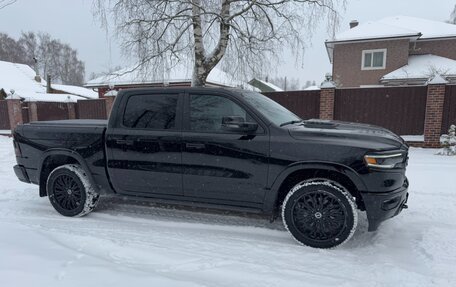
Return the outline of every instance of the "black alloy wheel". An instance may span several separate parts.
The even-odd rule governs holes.
[[[57,168],[50,173],[47,182],[47,191],[49,199],[54,208],[61,214],[65,216],[82,216],[92,211],[98,202],[99,196],[91,184],[84,170],[78,165],[64,165]]]
[[[339,236],[345,225],[347,210],[333,194],[320,190],[318,191],[310,192],[303,195],[293,204],[293,223],[299,231],[310,239],[324,241]]]
[[[78,182],[72,175],[62,174],[55,179],[53,183],[53,187],[54,195],[56,202],[60,207],[70,211],[76,209],[81,204],[82,196],[81,191],[82,193],[82,185],[79,180]]]
[[[290,192],[283,203],[282,210],[282,215],[285,226],[297,241],[305,245],[318,248],[331,248],[342,244],[350,239],[356,229],[357,223],[357,214],[355,201],[350,194],[338,186],[328,181],[308,181],[296,185]]]

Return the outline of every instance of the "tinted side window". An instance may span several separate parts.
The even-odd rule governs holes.
[[[175,128],[176,111],[177,107],[178,95],[137,95],[129,98],[126,107],[123,120],[124,126],[130,128],[163,130]]]
[[[238,116],[249,122],[254,122],[254,120],[250,118],[247,112],[237,104],[229,99],[223,97],[211,95],[191,95],[190,100],[190,129],[196,131],[222,131],[222,118],[228,116]]]

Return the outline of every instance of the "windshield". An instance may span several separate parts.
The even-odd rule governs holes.
[[[269,120],[277,126],[281,126],[288,123],[292,123],[302,121],[300,118],[287,109],[276,102],[265,96],[259,93],[255,92],[243,92],[242,94],[245,100],[259,111]]]

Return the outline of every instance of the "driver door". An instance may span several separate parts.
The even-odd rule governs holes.
[[[183,180],[184,196],[188,197],[203,198],[209,201],[237,202],[236,205],[243,205],[239,202],[261,204],[264,199],[268,170],[269,136],[266,129],[260,125],[256,132],[247,134],[239,132],[230,132],[222,129],[222,121],[224,117],[231,117],[242,118],[247,122],[259,122],[235,99],[228,96],[192,93],[186,96],[184,121],[182,161],[183,165]]]

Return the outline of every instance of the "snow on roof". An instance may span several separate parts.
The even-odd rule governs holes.
[[[114,97],[118,95],[118,92],[116,90],[112,90],[107,92],[103,95],[106,97],[114,96]]]
[[[360,24],[353,28],[338,34],[331,42],[362,40],[396,37],[419,37],[419,39],[425,39],[445,37],[456,37],[456,25],[443,22],[429,20],[425,19],[406,16],[394,16],[375,21],[371,21]]]
[[[406,79],[427,79],[437,74],[445,76],[456,76],[456,61],[448,58],[443,57],[430,54],[424,55],[411,55],[408,60],[408,64],[398,69],[387,74],[382,77],[381,81],[389,80]]]
[[[436,74],[432,79],[428,81],[428,84],[432,85],[439,84],[447,84],[448,82],[447,80],[443,78],[440,74]]]
[[[6,93],[10,93],[11,89],[15,91],[15,95],[24,96],[33,94],[38,93],[45,93],[46,89],[42,85],[45,81],[38,82],[34,79],[36,74],[34,70],[27,65],[8,62],[0,61],[0,89],[3,89]]]
[[[316,85],[312,85],[314,86],[310,86],[304,89],[305,90],[309,90],[307,91],[314,90],[320,90],[320,87]]]
[[[321,83],[320,88],[321,89],[328,89],[335,88],[336,86],[334,82],[327,80],[325,80],[325,81]]]
[[[82,97],[70,94],[59,94],[39,93],[29,94],[25,97],[24,95],[20,96],[15,93],[14,94],[10,94],[5,98],[8,99],[20,99],[26,102],[75,102],[78,100],[82,100],[87,99]]]
[[[167,69],[153,69],[149,67],[151,65],[135,69],[135,67],[126,68],[104,76],[88,81],[85,86],[88,87],[113,86],[148,84],[158,84],[163,83],[167,84],[171,83],[192,82],[192,65],[182,62]],[[208,84],[232,87],[237,87],[252,90],[257,90],[247,83],[236,79],[227,73],[216,67],[210,73],[207,79]]]
[[[275,91],[278,92],[284,91],[283,89],[269,82],[258,79],[256,79],[257,81]]]
[[[71,94],[80,96],[86,98],[93,99],[98,98],[98,93],[93,91],[93,90],[82,87],[70,85],[68,85],[52,84],[52,88],[56,90]]]
[[[361,24],[351,29],[341,33],[336,36],[332,41],[349,41],[369,39],[378,38],[401,37],[408,37],[419,36],[419,33],[416,31],[393,26],[392,25],[380,22],[369,21],[363,24]]]
[[[42,101],[65,102],[69,101],[74,102],[79,99],[96,98],[97,94],[92,91],[82,87],[63,85],[52,85],[52,87],[67,94],[46,94],[46,82],[42,78],[39,83],[35,79],[36,74],[34,70],[27,65],[8,62],[0,61],[0,89],[3,89],[9,96],[11,99],[11,91],[14,90],[13,97],[25,99],[27,101]]]
[[[82,100],[87,99],[82,97],[70,94],[54,94],[40,93],[36,93],[31,96],[21,96],[22,100],[23,98],[25,102],[77,102],[77,100]],[[7,97],[8,98],[11,96]]]

